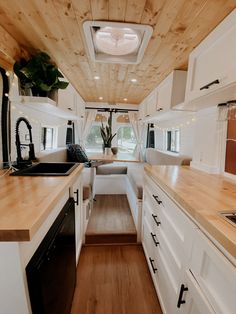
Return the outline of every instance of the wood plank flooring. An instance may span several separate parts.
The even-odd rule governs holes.
[[[137,235],[135,227],[126,195],[96,195],[96,202],[94,202],[94,206],[88,225],[85,237],[85,244],[111,243],[136,243],[137,239]]]
[[[112,246],[95,246],[83,247],[81,253],[77,271],[77,282],[72,307],[71,314],[162,314],[159,303],[151,278],[142,248],[140,245],[118,245]]]

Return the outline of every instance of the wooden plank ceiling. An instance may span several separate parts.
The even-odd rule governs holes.
[[[15,40],[21,47],[27,51],[32,52],[38,49],[49,53],[69,80],[78,91],[85,101],[99,101],[99,97],[103,96],[103,101],[124,103],[124,98],[128,98],[128,103],[139,104],[173,69],[186,69],[189,54],[194,47],[198,45],[207,34],[236,7],[236,0],[89,0],[1,0],[0,5],[0,24]],[[82,26],[85,20],[104,20],[148,24],[153,27],[153,34],[143,59],[139,65],[127,65],[96,63],[90,60],[85,41]],[[139,80],[135,84],[130,82],[131,77]],[[99,76],[101,80],[94,80],[94,76]],[[5,43],[1,40],[1,46]],[[11,58],[7,58],[9,63]]]

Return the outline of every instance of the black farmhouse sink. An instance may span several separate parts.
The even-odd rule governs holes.
[[[26,168],[17,171],[11,174],[13,176],[66,176],[70,174],[79,164],[78,163],[70,162],[63,162],[55,163],[57,162],[53,163],[38,163]]]

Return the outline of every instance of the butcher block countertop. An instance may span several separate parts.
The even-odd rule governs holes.
[[[221,244],[226,251],[236,258],[236,227],[235,227],[223,219],[219,214],[221,212],[229,212],[236,211],[236,181],[232,180],[220,175],[209,174],[192,168],[188,166],[156,166],[146,165],[145,170],[160,187],[164,190],[199,224],[200,228],[203,227],[215,240]]]
[[[45,221],[54,207],[63,195],[76,180],[83,169],[83,165],[80,165],[68,176],[9,176],[9,174],[4,174],[3,170],[0,171],[0,241],[30,241],[35,234]]]

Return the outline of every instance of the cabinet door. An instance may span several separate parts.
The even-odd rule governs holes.
[[[148,95],[146,99],[146,117],[150,117],[154,115],[156,113],[157,103],[157,93],[156,89]]]
[[[193,246],[192,256],[190,265],[190,269],[199,284],[199,285],[211,304],[216,313],[229,314],[235,313],[236,305],[236,300],[235,296],[236,288],[236,268],[228,260],[200,230],[195,230],[195,240]]]
[[[83,239],[83,210],[83,205],[82,194],[83,190],[82,183],[82,177],[80,176],[76,182],[74,184],[70,190],[70,196],[74,198],[75,204],[75,224],[76,244],[76,263],[78,263],[78,261]]]
[[[146,113],[146,104],[145,99],[139,106],[139,120],[141,120],[145,119]]]
[[[179,311],[179,313],[188,314],[213,314],[215,313],[213,309],[204,295],[199,286],[197,282],[190,271],[188,270],[187,270],[183,279],[184,285],[183,283],[180,287],[178,300],[176,306],[176,312]]]
[[[70,112],[74,114],[77,114],[76,101],[76,92],[72,85],[70,83],[66,89],[59,89],[58,92],[58,106],[62,109],[68,110]]]
[[[236,36],[236,10],[234,10],[226,19],[209,34],[206,38],[190,55],[188,68],[189,68],[187,81],[186,96],[186,100],[193,100],[201,96],[203,96],[213,92],[236,81],[235,77],[236,71],[235,54],[236,56],[236,44],[235,40]]]

